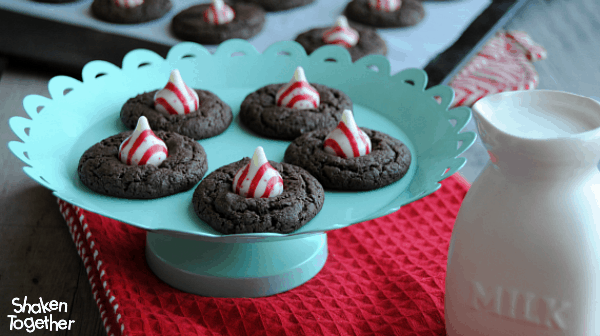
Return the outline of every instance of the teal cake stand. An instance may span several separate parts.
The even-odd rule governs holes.
[[[14,117],[9,120],[11,129],[22,140],[8,143],[10,150],[27,165],[23,171],[34,180],[53,191],[54,195],[77,206],[147,231],[146,255],[149,266],[156,275],[172,286],[195,294],[223,297],[259,297],[283,292],[300,285],[315,276],[324,265],[327,257],[327,231],[342,228],[394,212],[402,206],[432,193],[440,187],[439,182],[459,170],[467,160],[457,157],[472,145],[476,136],[474,132],[459,133],[471,118],[471,111],[465,107],[450,109],[454,94],[448,86],[436,86],[426,90],[427,77],[423,70],[409,69],[391,76],[389,62],[382,56],[369,56],[352,63],[348,51],[338,46],[324,46],[308,56],[299,44],[289,41],[275,43],[261,54],[247,41],[229,40],[219,46],[214,55],[196,43],[181,43],[172,48],[165,59],[148,50],[134,50],[125,56],[121,68],[103,61],[92,61],[83,68],[81,81],[63,75],[51,79],[48,86],[51,98],[34,95],[27,96],[22,103],[30,118]],[[96,194],[82,185],[77,176],[78,161],[85,150],[105,138],[126,130],[119,117],[121,107],[126,100],[140,93],[164,87],[172,69],[179,69],[184,80],[190,87],[212,91],[231,106],[235,117],[231,126],[219,136],[199,141],[207,152],[210,173],[217,168],[251,155],[257,146],[263,146],[269,159],[281,162],[289,142],[262,138],[244,128],[237,117],[240,105],[246,95],[267,84],[289,82],[297,65],[305,69],[308,80],[342,90],[352,99],[355,118],[358,125],[382,131],[404,142],[412,153],[412,162],[406,175],[398,182],[377,190],[365,192],[326,192],[323,209],[313,220],[292,234],[259,233],[232,235],[222,235],[197,218],[191,204],[193,190],[154,200],[127,200]]]

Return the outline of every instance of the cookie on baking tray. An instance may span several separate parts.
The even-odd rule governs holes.
[[[248,39],[258,34],[263,28],[265,21],[265,12],[260,6],[252,4],[238,3],[229,5],[222,0],[213,0],[212,4],[205,4],[195,5],[180,12],[172,20],[172,28],[173,32],[178,38],[203,44],[218,44],[226,40],[235,38],[244,39]]]
[[[328,27],[314,28],[302,33],[296,37],[295,41],[301,44],[309,55],[320,47],[327,45],[339,45],[345,47],[351,56],[353,62],[367,55],[374,54],[387,55],[387,46],[384,40],[379,36],[375,30],[367,27],[349,26],[347,19],[343,16],[339,16],[334,27]]]
[[[81,182],[93,191],[110,196],[133,199],[152,199],[166,196],[189,190],[202,179],[208,168],[206,153],[201,145],[192,139],[175,133],[160,131],[155,133],[151,130],[146,117],[140,117],[135,130],[118,134],[105,139],[88,149],[80,159],[77,171]]]
[[[170,0],[94,0],[91,6],[91,9],[94,16],[103,21],[114,23],[131,24],[151,21],[162,17],[171,10],[172,4]]]
[[[374,27],[383,28],[389,28],[413,26],[422,21],[425,15],[425,10],[421,3],[417,0],[353,0],[346,5],[345,14],[349,20],[359,23]]]
[[[252,3],[258,5],[265,9],[265,10],[270,12],[287,10],[290,9],[305,6],[311,4],[316,0],[238,0],[236,1],[241,2]]]
[[[80,0],[32,0],[30,1],[42,3],[46,3],[61,4],[75,2]]]
[[[298,67],[289,83],[267,85],[248,95],[242,103],[239,115],[242,123],[251,130],[256,133],[269,138],[285,140],[291,140],[307,132],[321,128],[334,128],[339,121],[344,110],[352,108],[352,102],[348,96],[339,90],[315,83],[308,83],[302,67]]]
[[[284,162],[299,166],[305,169],[319,181],[325,189],[348,191],[362,191],[375,189],[383,187],[399,180],[405,175],[409,168],[411,160],[411,155],[406,145],[400,141],[384,133],[366,128],[358,128],[350,110],[345,110],[340,124],[333,130],[322,129],[307,133],[295,139],[285,151]]]
[[[184,83],[178,70],[174,69],[171,74],[165,89],[143,93],[128,100],[121,109],[120,117],[125,126],[131,129],[135,127],[138,119],[142,116],[146,117],[152,129],[179,133],[196,140],[212,137],[222,133],[228,128],[233,119],[231,108],[217,96],[208,90],[192,90]]]
[[[192,202],[195,212],[199,218],[221,233],[226,234],[254,233],[259,232],[290,233],[298,229],[314,218],[322,208],[325,196],[323,188],[317,180],[302,168],[290,164],[268,161],[262,147],[257,147],[252,158],[246,158],[219,168],[203,179],[194,192]]]

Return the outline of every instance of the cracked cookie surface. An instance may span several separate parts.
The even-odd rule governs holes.
[[[208,138],[218,135],[225,131],[229,126],[234,118],[230,107],[217,96],[210,91],[200,90],[193,90],[198,94],[200,103],[198,111],[183,115],[172,115],[158,111],[154,106],[154,96],[157,90],[141,94],[129,99],[123,106],[120,113],[120,117],[125,126],[131,129],[135,128],[139,117],[145,116],[152,130],[160,130],[178,133],[196,140]]]
[[[403,0],[400,8],[392,12],[379,11],[374,9],[369,6],[368,0],[353,0],[346,6],[345,13],[349,20],[374,27],[383,28],[389,28],[413,26],[422,21],[425,16],[425,11],[423,6],[418,0]]]
[[[346,49],[350,54],[353,62],[367,55],[374,54],[387,55],[387,46],[384,40],[379,36],[375,30],[364,26],[359,27],[351,24],[351,27],[357,31],[359,35],[358,43],[354,46]],[[310,54],[322,46],[328,45],[323,40],[323,34],[332,27],[321,27],[312,29],[298,35],[294,40],[302,45],[308,54]]]
[[[324,151],[323,147],[325,139],[328,134],[328,130],[319,130],[305,134],[292,142],[286,150],[284,157],[285,162],[300,166],[317,178],[326,189],[349,191],[363,191],[375,189],[388,185],[399,180],[405,175],[409,168],[412,156],[404,143],[384,133],[360,127],[370,137],[372,144],[371,153],[357,158],[342,158]]]
[[[110,196],[133,199],[149,199],[167,196],[191,189],[195,184],[201,180],[208,168],[206,153],[201,145],[192,139],[172,132],[154,131],[155,135],[165,142],[168,148],[168,157],[158,167],[151,165],[134,166],[122,163],[118,158],[119,145],[133,132],[127,131],[110,137],[101,141],[85,151],[80,160],[77,171],[81,182],[93,191]]]
[[[261,88],[247,96],[242,103],[239,116],[242,123],[254,132],[269,138],[284,140],[292,140],[307,132],[322,128],[334,128],[338,124],[345,109],[352,109],[352,101],[346,94],[339,90],[315,83],[310,83],[318,92],[320,96],[320,103],[318,109],[310,109],[302,110],[276,106],[276,93],[285,83],[268,85]]]
[[[172,29],[174,34],[178,37],[184,40],[191,41],[203,44],[218,44],[232,38],[248,39],[256,35],[262,31],[266,19],[265,12],[260,6],[252,4],[235,3],[230,5],[235,13],[234,19],[230,23],[216,25],[205,22],[203,18],[204,13],[208,8],[210,4],[205,4],[195,5],[180,12],[172,20]]]
[[[259,5],[267,11],[273,12],[274,11],[281,11],[308,5],[314,2],[316,0],[236,0],[239,2],[253,3]]]
[[[322,208],[324,201],[324,190],[320,183],[312,176],[302,168],[285,163],[269,162],[282,176],[285,189],[281,195],[267,198],[246,198],[231,191],[235,173],[249,162],[251,158],[245,158],[241,160],[222,167],[209,174],[198,186],[194,192],[192,203],[198,217],[216,230],[224,234],[255,233],[259,232],[290,233],[300,228],[313,218]]]
[[[146,0],[139,6],[129,8],[117,6],[114,0],[94,0],[91,6],[91,10],[94,16],[103,21],[114,23],[129,24],[147,22],[157,19],[163,16],[171,10],[173,5],[170,0]]]

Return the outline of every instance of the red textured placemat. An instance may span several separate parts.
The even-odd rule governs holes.
[[[445,335],[444,316],[444,283],[448,249],[452,228],[461,203],[469,187],[465,180],[456,174],[442,182],[442,187],[431,195],[405,206],[393,214],[328,233],[329,254],[326,264],[320,273],[303,285],[284,293],[264,298],[240,299],[202,297],[182,292],[165,284],[150,271],[145,260],[145,231],[78,208],[60,200],[58,202],[88,273],[88,277],[108,335],[150,336],[157,335],[357,335],[371,334],[388,335]]]

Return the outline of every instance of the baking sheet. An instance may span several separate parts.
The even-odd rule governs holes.
[[[445,1],[423,2],[426,13],[424,20],[416,26],[398,29],[379,29],[379,32],[388,44],[388,58],[391,64],[391,72],[395,73],[406,68],[423,68],[428,62],[455,42],[472,21],[490,4],[492,0],[456,0],[454,1]],[[112,24],[98,20],[92,15],[90,7],[93,0],[83,0],[68,4],[51,4],[39,3],[28,0],[0,0],[0,8],[7,10],[45,19],[89,28],[171,46],[180,42],[170,31],[170,21],[177,13],[193,5],[210,1],[195,1],[173,0],[173,9],[162,18],[148,23],[129,25]],[[285,40],[293,40],[299,33],[315,27],[332,25],[345,7],[347,0],[317,0],[312,5],[281,12],[268,13],[264,30],[249,41],[261,52],[274,42]],[[207,46],[211,52],[216,46]]]

